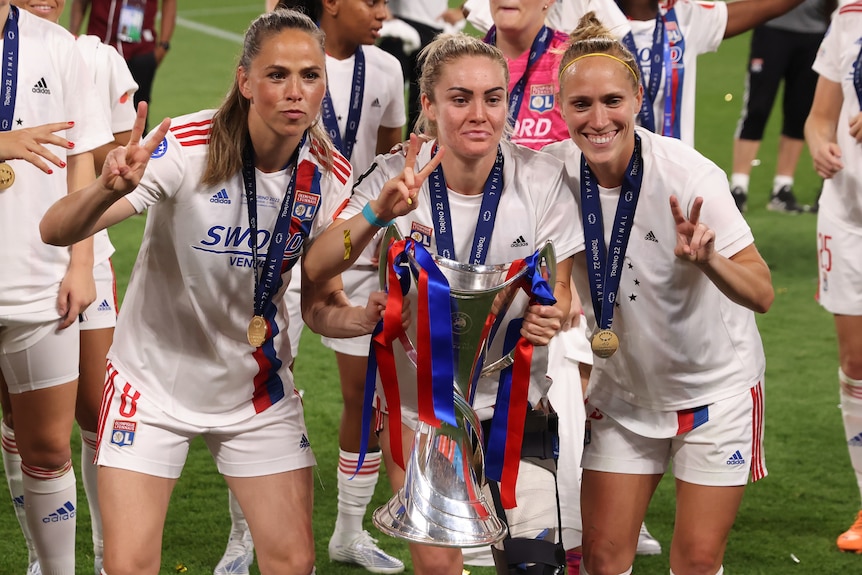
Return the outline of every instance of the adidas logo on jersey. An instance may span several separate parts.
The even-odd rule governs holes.
[[[15,508],[23,509],[24,507],[24,497],[22,494],[21,496],[13,497],[12,501]]]
[[[726,464],[731,466],[742,465],[746,463],[744,459],[739,450],[738,450],[727,460]]]
[[[380,108],[381,106],[381,104],[378,98],[375,98],[371,104],[371,107],[375,107]]]
[[[653,242],[658,243],[658,241],[653,232],[651,230],[645,235],[644,239],[645,241],[649,241]]]
[[[210,202],[212,203],[227,204],[231,204],[231,201],[225,189],[223,188],[218,192],[211,197]]]
[[[300,441],[299,446],[300,449],[305,449],[310,448],[310,443],[305,434],[303,434]]]
[[[526,247],[529,245],[522,235],[517,238],[511,243],[510,247]]]
[[[862,447],[862,433],[860,433],[848,440],[848,446],[853,447]]]
[[[62,507],[42,518],[42,523],[54,523],[71,519],[76,516],[76,511],[74,505],[68,500]]]
[[[43,78],[39,78],[41,79],[36,83],[32,89],[32,92],[35,93],[50,95],[51,93],[50,89],[48,88],[47,84]]]
[[[103,299],[103,300],[99,305],[97,309],[97,311],[103,312],[107,312],[112,311],[112,307],[109,302],[105,299]]]

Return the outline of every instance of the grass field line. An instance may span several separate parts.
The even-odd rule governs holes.
[[[233,42],[242,45],[245,36],[197,22],[178,15],[176,19],[176,25],[208,35]]]
[[[233,14],[246,13],[256,14],[262,12],[264,8],[262,3],[259,5],[254,4],[252,5],[248,4],[232,6],[182,10],[178,11],[178,16],[193,18],[199,16],[209,16]]]

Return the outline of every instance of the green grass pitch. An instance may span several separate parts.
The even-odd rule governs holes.
[[[748,218],[760,250],[772,269],[776,298],[770,313],[758,318],[767,354],[766,448],[769,477],[749,487],[726,550],[726,573],[746,575],[837,575],[862,573],[862,558],[837,552],[833,541],[852,521],[860,503],[845,445],[838,403],[836,339],[831,317],[812,299],[816,288],[815,218],[808,214],[793,216],[766,212],[780,121],[773,117],[760,154],[761,164],[753,170]],[[263,0],[182,0],[171,51],[157,74],[150,121],[217,106],[231,82],[243,29],[262,8]],[[202,442],[196,442],[172,499],[164,535],[162,573],[208,574],[220,558],[229,530],[226,488]],[[341,400],[337,372],[331,352],[322,347],[316,335],[306,331],[297,364],[297,386],[304,389],[309,435],[318,460],[314,522],[318,572],[322,575],[362,574],[364,569],[329,563],[326,547],[335,519],[337,436]],[[698,68],[697,148],[727,171],[730,166],[733,133],[741,105],[748,35],[724,42],[718,53],[701,57]],[[636,559],[635,574],[666,575],[673,522],[673,482],[663,481],[648,512],[647,525],[664,546],[663,555]],[[26,550],[10,505],[0,515],[0,574],[24,574],[26,567]],[[117,251],[114,259],[121,291],[125,289],[143,229],[143,217],[135,217],[110,231]],[[92,555],[86,499],[79,488],[78,541],[78,574],[92,574]],[[819,183],[806,152],[798,169],[796,191],[801,202],[812,203]],[[402,542],[380,535],[381,546],[408,562],[410,553]],[[382,475],[372,507],[383,503],[391,493]],[[491,575],[492,569],[471,569],[474,574]],[[368,517],[365,525],[374,533]]]

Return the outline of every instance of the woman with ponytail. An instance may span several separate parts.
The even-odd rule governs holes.
[[[182,470],[191,439],[202,435],[244,512],[256,546],[261,573],[309,575],[314,569],[314,540],[311,527],[314,460],[303,419],[302,404],[294,386],[283,296],[293,267],[307,243],[324,229],[350,194],[351,165],[333,149],[317,120],[326,85],[323,37],[314,22],[297,12],[278,10],[256,18],[247,31],[233,86],[220,108],[163,121],[145,142],[141,142],[146,108],[141,106],[129,144],[110,153],[98,181],[51,206],[41,225],[47,243],[66,244],[148,209],[147,227],[108,358],[107,380],[99,429],[99,488],[104,526],[104,574],[158,574],[162,531],[171,492]],[[351,337],[372,331],[382,306],[350,307],[336,278],[316,285],[303,281],[303,318],[312,329],[333,337]]]

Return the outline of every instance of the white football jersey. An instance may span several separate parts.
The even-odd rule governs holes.
[[[747,390],[758,382],[764,371],[765,359],[753,312],[731,301],[694,265],[675,256],[676,230],[668,199],[675,195],[687,215],[696,197],[704,197],[701,220],[716,232],[715,250],[729,258],[754,242],[751,231],[732,200],[723,171],[685,143],[636,128],[642,140],[643,181],[630,236],[614,310],[612,327],[619,337],[619,350],[608,359],[595,358],[589,393],[591,403],[618,419],[635,407],[667,412],[704,406]],[[581,152],[571,140],[547,146],[544,150],[566,161],[566,177],[580,209]],[[575,255],[574,278],[588,323],[588,336],[596,331],[596,322],[586,271],[586,251]],[[609,241],[620,190],[600,190],[605,242]]]
[[[55,133],[76,144],[71,151],[48,144],[49,149],[63,161],[69,156],[90,151],[112,140],[108,124],[99,107],[92,104],[99,100],[89,72],[75,45],[74,37],[60,26],[19,9],[19,42],[15,105],[11,130],[32,128],[46,124],[73,121],[75,126]],[[59,316],[56,309],[59,286],[69,266],[70,248],[45,245],[40,238],[39,223],[49,207],[68,193],[67,170],[51,165],[53,172],[49,176],[25,160],[7,160],[8,165],[15,171],[15,182],[10,188],[0,192],[0,257],[4,269],[0,277],[0,315],[28,314],[39,313],[46,322]]]
[[[862,198],[859,193],[862,188],[862,146],[852,138],[849,132],[849,121],[860,113],[860,104],[853,82],[854,67],[862,46],[862,2],[856,1],[839,9],[822,43],[812,68],[824,78],[841,85],[843,100],[836,131],[836,138],[842,154],[841,160],[844,167],[831,178],[824,180],[820,209],[847,226],[857,229],[862,225]]]
[[[684,50],[671,50],[670,58],[674,62],[682,61],[684,73],[680,105],[680,136],[682,141],[694,147],[696,79],[697,56],[717,50],[723,38],[727,23],[727,5],[723,2],[700,2],[693,0],[671,0],[659,4],[661,15],[665,16],[672,7],[676,16],[676,24],[668,23],[666,30],[668,37],[672,34],[684,40]],[[649,80],[652,60],[653,36],[656,23],[655,18],[647,21],[632,20],[629,22],[638,52],[636,56],[640,64],[643,77]],[[653,103],[653,109],[656,126],[656,131],[660,131],[665,112],[665,95],[666,73],[661,73],[661,82],[656,99]]]
[[[549,240],[553,242],[558,260],[563,260],[572,255],[577,247],[584,245],[580,222],[575,217],[575,206],[572,196],[563,185],[561,163],[550,156],[505,141],[501,143],[504,158],[503,185],[494,231],[487,249],[485,264],[505,264],[531,255]],[[460,261],[468,260],[482,201],[482,195],[465,196],[448,189],[456,258]],[[360,212],[366,203],[377,196],[384,183],[404,170],[405,158],[401,153],[377,157],[373,170],[358,184],[348,205],[339,217],[346,219]],[[423,245],[431,254],[436,254],[435,230],[429,189],[426,181],[416,200],[418,208],[395,221],[402,236],[412,238]],[[402,402],[405,414],[415,413],[417,402],[416,397],[415,370],[399,346],[396,355]],[[528,301],[522,292],[512,304],[491,346],[488,356],[491,360],[501,357],[506,326],[513,319],[522,317]],[[497,375],[479,380],[474,406],[483,418],[490,417],[489,409],[495,402],[498,380]],[[535,404],[545,393],[546,349],[535,348],[530,399]],[[417,166],[425,165],[429,161],[434,142],[424,144],[417,157]],[[412,307],[417,310],[415,284],[408,297],[413,298]],[[407,331],[415,343],[415,321]],[[479,323],[486,318],[472,318]]]
[[[250,346],[245,332],[254,313],[255,265],[262,271],[274,226],[293,168],[271,173],[256,171],[258,228],[256,238],[251,238],[246,200],[241,172],[216,186],[203,186],[200,182],[206,161],[213,110],[175,118],[169,134],[154,153],[140,186],[127,197],[138,212],[149,209],[144,236],[119,318],[109,358],[134,386],[176,419],[203,426],[238,422],[268,407],[293,391],[293,376],[288,368],[292,360],[286,327],[287,314],[280,307],[292,271],[283,272],[271,304],[263,310],[273,335],[259,349]],[[307,142],[300,154],[292,225],[284,252],[297,256],[307,244],[299,244],[295,223],[309,224],[312,239],[331,222],[336,211],[348,199],[352,183],[350,164],[336,152],[333,171],[320,170],[320,197],[309,193],[314,165],[322,165],[317,142]],[[252,240],[258,245],[257,263],[252,252]]]
[[[137,91],[138,86],[131,74],[126,63],[113,46],[105,44],[96,36],[81,35],[76,38],[76,45],[91,73],[96,87],[96,91],[102,111],[110,122],[111,133],[131,131],[136,117],[133,95]],[[107,230],[103,230],[94,235],[94,264],[98,264],[108,259],[115,251],[109,239]]]

